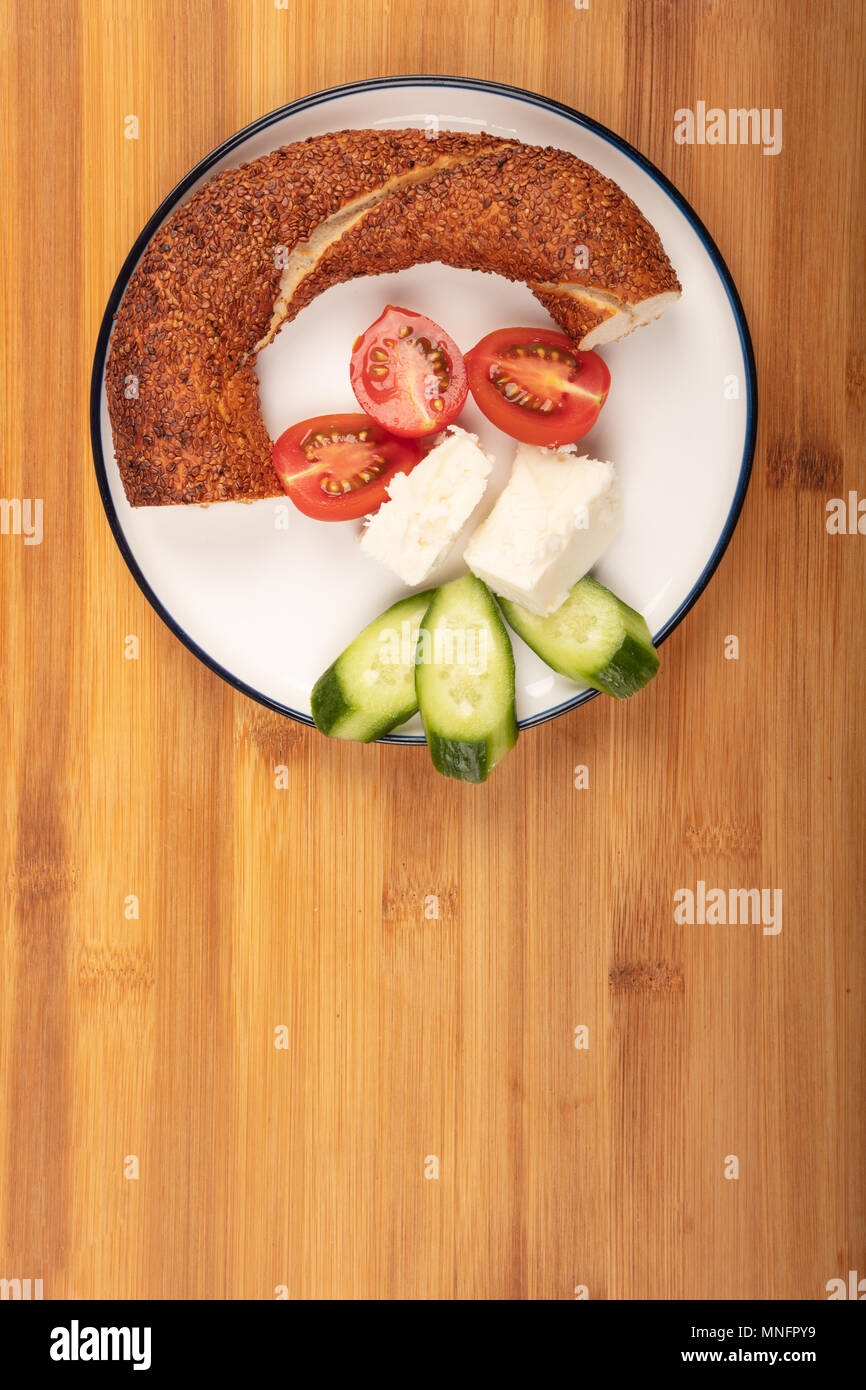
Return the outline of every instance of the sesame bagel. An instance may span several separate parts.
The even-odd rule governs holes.
[[[525,283],[561,328],[583,348],[612,340],[657,317],[680,293],[679,282],[654,229],[617,185],[571,154],[481,135],[447,132],[350,130],[312,138],[212,178],[160,227],[129,281],[113,325],[105,382],[116,456],[127,498],[132,506],[258,499],[282,495],[258,402],[255,356],[304,306],[330,286],[363,275],[394,272],[427,261],[494,273]]]

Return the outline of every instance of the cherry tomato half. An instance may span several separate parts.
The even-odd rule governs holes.
[[[468,391],[466,371],[462,355],[451,337],[428,317],[389,304],[380,317],[355,341],[350,364],[351,387],[363,409],[395,436],[416,438],[441,430],[455,419],[464,405]]]
[[[283,487],[297,508],[307,516],[322,520],[341,521],[356,518],[375,512],[387,498],[386,487],[397,473],[409,473],[420,460],[420,449],[411,441],[395,438],[367,415],[357,413],[324,415],[300,422],[283,433],[274,445],[273,462]]]
[[[513,328],[494,331],[485,337],[465,356],[469,385],[477,405],[491,422],[518,441],[545,446],[563,445],[577,441],[592,428],[605,401],[610,385],[610,373],[603,359],[594,352],[582,352],[564,335],[543,329]]]

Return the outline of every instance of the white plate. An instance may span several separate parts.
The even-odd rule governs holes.
[[[617,464],[624,504],[624,527],[594,573],[645,616],[658,643],[677,625],[713,573],[736,523],[749,478],[756,426],[756,386],[749,332],[736,289],[716,247],[693,211],[657,170],[619,137],[569,108],[521,90],[460,78],[405,77],[358,83],[306,97],[261,119],[222,145],[191,171],[151,218],[126,260],[108,304],[97,347],[91,391],[91,427],[97,476],[109,521],[131,571],[160,615],[195,654],[240,691],[308,724],[312,683],[357,632],[408,590],[358,548],[359,523],[317,523],[277,501],[197,507],[130,508],[115,463],[103,381],[111,319],[135,265],[162,220],[212,174],[311,135],[338,129],[423,127],[434,116],[442,128],[490,132],[571,151],[613,178],[635,201],[658,231],[683,285],[683,297],[660,321],[603,350],[613,378],[609,400],[585,445],[586,452]],[[258,359],[263,417],[273,439],[295,421],[329,411],[357,409],[347,373],[351,343],[392,301],[439,320],[465,351],[492,329],[514,325],[555,326],[526,289],[494,276],[430,265],[337,286],[313,301]],[[572,709],[595,694],[555,674],[515,636],[518,720],[523,728]],[[498,461],[484,504],[489,507],[509,474],[515,445],[480,415],[471,398],[459,423],[476,432]],[[417,717],[387,741],[423,742]],[[460,556],[454,556],[445,577],[461,572]]]

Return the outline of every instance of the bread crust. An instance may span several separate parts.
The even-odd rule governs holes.
[[[679,282],[652,226],[617,185],[571,154],[488,137],[443,131],[432,141],[421,131],[350,131],[310,138],[212,178],[161,226],[134,272],[115,317],[106,370],[106,389],[117,460],[127,498],[133,506],[257,499],[284,495],[271,462],[272,445],[262,421],[253,364],[256,350],[326,287],[362,275],[392,272],[431,260],[524,281],[564,331],[579,342],[624,310],[623,331],[630,331],[630,306],[680,291]],[[328,220],[356,210],[355,221],[292,276],[288,290],[284,279],[286,257],[305,245]]]

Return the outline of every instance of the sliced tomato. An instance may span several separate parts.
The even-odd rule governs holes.
[[[610,373],[603,359],[593,351],[582,352],[564,335],[543,329],[511,328],[496,331],[486,336],[465,356],[469,385],[476,403],[488,419],[511,437],[523,442],[546,446],[563,445],[580,439],[593,427],[610,388]]]
[[[295,505],[304,514],[316,519],[338,521],[356,518],[376,511],[387,498],[386,487],[397,473],[409,473],[420,460],[420,449],[410,441],[393,437],[368,415],[356,413],[324,415],[300,422],[283,433],[274,445],[273,462],[283,487]]]
[[[426,316],[389,304],[380,317],[355,341],[350,362],[351,385],[362,408],[394,435],[409,438],[421,437],[442,429],[456,418],[465,403],[468,388],[465,364],[457,345],[445,331]]]

